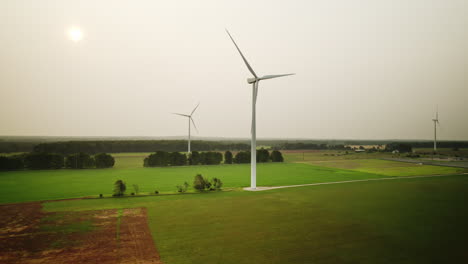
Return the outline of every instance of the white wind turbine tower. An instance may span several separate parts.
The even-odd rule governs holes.
[[[250,84],[252,84],[252,110],[251,139],[251,189],[256,189],[256,103],[258,92],[258,85],[261,80],[271,79],[286,76],[293,75],[294,73],[289,74],[271,75],[267,75],[260,77],[258,77],[242,53],[232,37],[228,30],[226,29],[227,34],[228,34],[235,46],[243,60],[248,69],[254,77],[252,78],[248,78],[247,81]]]
[[[198,133],[198,130],[192,117],[192,116],[198,107],[200,103],[198,103],[196,107],[193,110],[190,115],[183,114],[177,113],[173,113],[173,114],[186,117],[188,118],[188,152],[190,155],[191,151],[191,122],[192,122],[194,126]]]
[[[439,125],[440,126],[438,118],[438,109],[436,109],[436,115],[435,119],[432,119],[432,120],[434,123],[434,152],[438,151],[437,150],[437,125]]]

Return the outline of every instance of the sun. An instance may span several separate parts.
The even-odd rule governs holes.
[[[83,39],[83,33],[81,29],[77,27],[73,27],[68,30],[68,36],[72,41],[77,42]]]

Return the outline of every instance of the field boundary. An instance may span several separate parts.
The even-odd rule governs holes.
[[[308,184],[290,185],[282,186],[270,186],[258,187],[255,189],[248,187],[243,188],[243,190],[248,191],[265,191],[274,189],[289,188],[297,187],[310,186],[322,185],[335,184],[349,183],[360,182],[376,181],[385,180],[409,179],[419,178],[442,177],[458,176],[463,175],[468,175],[468,173],[459,173],[461,174],[439,175],[433,175],[411,176],[398,176],[382,178],[367,179],[357,180],[342,181],[332,182],[314,183]]]

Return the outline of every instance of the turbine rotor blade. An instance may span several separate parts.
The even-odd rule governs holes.
[[[189,115],[177,113],[171,113],[173,114],[186,117],[191,117]]]
[[[253,75],[255,78],[259,78],[258,77],[250,65],[247,60],[244,56],[234,40],[228,30],[226,28],[226,31],[229,36],[237,49],[241,56],[244,62],[249,70]]]
[[[295,73],[291,73],[289,74],[270,75],[266,75],[259,78],[259,80],[263,80],[276,78],[281,77],[293,75],[295,75]]]
[[[198,133],[199,132],[192,117],[189,117],[192,122],[193,125],[197,132]]]
[[[200,104],[199,102],[197,105],[193,110],[190,115],[191,117],[193,114]]]

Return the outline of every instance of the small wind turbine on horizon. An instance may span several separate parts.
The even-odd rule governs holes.
[[[191,123],[192,123],[197,131],[198,133],[198,130],[192,117],[192,116],[198,107],[200,103],[199,102],[195,108],[194,108],[190,114],[191,115],[177,113],[173,113],[173,114],[185,117],[189,118],[188,119],[188,152],[190,155],[191,151]]]
[[[251,189],[256,189],[256,104],[258,92],[258,85],[261,80],[265,80],[270,79],[292,75],[295,73],[286,74],[272,75],[266,75],[259,77],[254,71],[244,56],[234,40],[228,30],[226,28],[226,31],[239,53],[248,69],[253,76],[253,78],[248,78],[247,81],[250,84],[252,84],[252,110],[251,139]]]
[[[441,126],[440,125],[438,118],[438,107],[436,110],[436,115],[435,119],[432,119],[432,120],[434,123],[434,152],[438,151],[437,150],[437,125]]]

